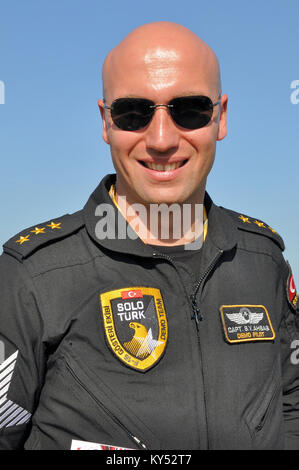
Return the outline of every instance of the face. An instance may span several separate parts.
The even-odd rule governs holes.
[[[104,110],[102,99],[98,101],[103,121],[103,138],[110,146],[113,162],[117,175],[117,193],[126,197],[128,202],[145,204],[154,203],[201,203],[203,200],[207,177],[213,164],[216,148],[216,141],[224,138],[226,134],[226,117],[227,95],[222,95],[220,104],[214,107],[212,119],[206,126],[200,129],[190,130],[178,126],[172,119],[167,108],[157,108],[151,121],[146,128],[136,131],[123,131],[113,124],[109,110]],[[118,61],[111,74],[106,91],[105,101],[109,106],[117,98],[130,97],[147,98],[157,104],[166,104],[173,98],[191,95],[204,95],[210,97],[214,104],[219,98],[219,91],[216,84],[213,67],[200,66],[201,61],[197,57],[174,48],[159,47],[129,58],[129,63],[125,64],[125,57]]]

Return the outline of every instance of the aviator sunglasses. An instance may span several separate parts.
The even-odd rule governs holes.
[[[220,100],[214,103],[209,97],[203,96],[185,96],[172,99],[168,104],[156,104],[150,100],[142,98],[119,98],[112,102],[111,106],[104,104],[104,108],[110,110],[112,121],[119,129],[127,131],[136,131],[145,128],[150,122],[157,107],[167,107],[173,120],[178,125],[189,130],[202,128],[210,122],[213,114],[213,108],[220,103]]]

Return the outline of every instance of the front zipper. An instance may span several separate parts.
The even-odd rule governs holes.
[[[154,252],[153,257],[165,259],[171,263],[174,267],[181,281],[186,295],[189,301],[193,315],[190,319],[195,320],[197,332],[199,331],[199,324],[203,318],[201,314],[200,308],[197,303],[196,298],[197,293],[203,282],[211,272],[215,266],[217,262],[223,253],[223,250],[219,250],[206,270],[201,276],[199,280],[196,284],[194,289],[194,293],[189,296],[186,289],[183,281],[182,280],[175,262],[170,256],[160,253]]]
[[[201,310],[197,303],[196,296],[200,287],[201,287],[204,281],[215,267],[219,259],[223,253],[223,250],[219,250],[206,270],[201,276],[198,282],[196,283],[193,294],[190,296],[193,313],[193,315],[192,319],[196,319],[195,320],[197,331],[199,331],[199,324],[201,320],[202,322],[203,316],[202,318]]]
[[[89,389],[87,389],[85,385],[79,378],[68,363],[66,363],[66,366],[69,371],[73,377],[88,394],[105,413],[127,434],[134,443],[138,445],[140,449],[147,450],[147,448],[145,444],[138,438],[131,433],[123,423],[121,423],[117,417],[102,403],[95,396]]]
[[[190,297],[179,273],[179,270],[172,258],[164,254],[154,252],[153,257],[165,259],[172,264],[176,271],[180,279],[187,298],[189,302],[191,309],[192,314],[191,319],[195,320],[197,332],[198,345],[200,357],[202,356],[199,338],[199,324],[202,319],[200,308],[197,303],[196,298],[198,291],[203,285],[204,281],[214,268],[219,259],[223,255],[223,250],[219,250],[206,270],[201,276],[198,282],[196,283],[193,294]],[[205,388],[204,384],[203,369],[202,372],[203,385],[204,403],[204,410],[205,416],[206,430],[207,448],[209,448],[208,428],[207,415],[207,409],[205,397]]]

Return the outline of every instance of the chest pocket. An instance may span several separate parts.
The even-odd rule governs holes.
[[[61,355],[53,361],[47,380],[41,395],[40,402],[33,419],[36,429],[27,444],[27,448],[36,448],[38,440],[38,447],[45,449],[70,449],[72,440],[79,440],[132,449],[160,449],[161,444],[155,435],[123,401],[97,376],[85,365],[84,370],[69,352],[62,357]]]
[[[249,409],[245,416],[245,420],[251,436],[253,449],[261,450],[272,449],[283,449],[284,445],[282,402],[282,387],[279,370],[279,366],[276,364],[274,365],[270,379],[266,384],[253,405]]]

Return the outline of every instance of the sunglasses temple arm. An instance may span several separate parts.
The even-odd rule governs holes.
[[[214,103],[213,102],[213,107],[221,103],[221,100],[218,101]]]

